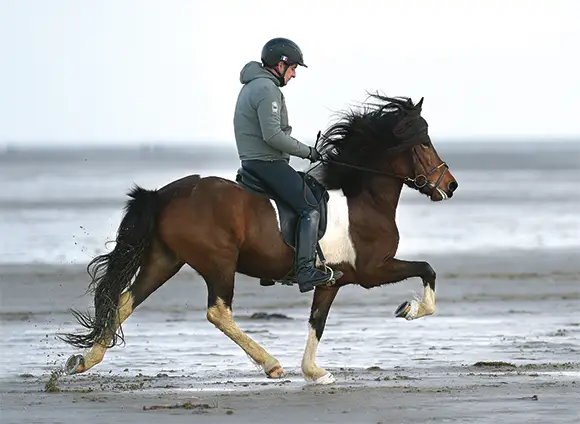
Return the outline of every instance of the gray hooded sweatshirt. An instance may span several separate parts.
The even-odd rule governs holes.
[[[251,61],[244,66],[240,73],[240,81],[243,85],[237,100],[234,116],[234,131],[240,161],[251,160],[289,160],[289,156],[307,158],[310,153],[310,147],[290,136],[292,129],[288,121],[288,115],[284,97],[279,87],[280,83],[274,75],[267,70],[258,61]]]

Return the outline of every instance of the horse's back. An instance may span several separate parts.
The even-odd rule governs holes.
[[[188,195],[191,191],[199,182],[203,178],[198,174],[191,174],[170,182],[158,189],[157,191],[160,197],[165,200],[169,200],[176,197],[184,197]]]
[[[240,271],[262,270],[264,261],[271,262],[273,269],[266,265],[267,272],[279,277],[278,264],[280,258],[291,259],[279,233],[275,211],[268,198],[250,193],[234,181],[215,176],[190,175],[175,181],[158,190],[165,204],[158,222],[158,235],[163,244],[178,256],[199,271],[208,271],[222,265],[230,264],[229,260],[239,261]]]

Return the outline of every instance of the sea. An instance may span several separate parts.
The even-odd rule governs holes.
[[[6,149],[0,153],[0,241],[0,264],[61,264],[86,263],[91,257],[108,249],[106,243],[114,239],[128,191],[134,183],[147,188],[158,188],[173,180],[190,174],[215,175],[233,179],[239,164],[234,150],[209,146],[169,147],[160,144],[146,147],[66,148]],[[398,212],[398,224],[401,235],[400,255],[418,255],[431,252],[484,252],[496,249],[580,248],[580,141],[559,142],[547,139],[542,141],[443,142],[435,146],[459,183],[459,189],[451,201],[434,203],[408,188],[404,189]],[[298,169],[305,168],[306,162],[292,163]]]
[[[428,259],[438,273],[438,308],[435,315],[410,322],[392,317],[397,306],[422,289],[417,278],[369,292],[359,287],[344,287],[333,306],[319,352],[319,365],[334,368],[379,366],[389,370],[402,366],[422,367],[455,365],[485,360],[503,360],[516,363],[577,361],[580,343],[580,141],[545,138],[533,141],[515,140],[441,141],[434,146],[460,184],[452,199],[437,203],[405,187],[396,213],[401,239],[398,257],[405,259]],[[234,179],[239,163],[233,148],[199,144],[86,147],[81,144],[67,147],[8,147],[0,151],[0,335],[4,343],[0,359],[0,377],[47,374],[77,351],[56,338],[57,333],[79,329],[68,308],[89,309],[93,300],[85,292],[88,282],[84,268],[95,255],[111,250],[128,192],[134,184],[153,189],[190,174],[213,175]],[[123,326],[127,346],[111,349],[103,362],[90,373],[138,374],[193,373],[214,382],[226,378],[264,378],[241,350],[205,319],[206,288],[198,275],[180,273],[145,301]],[[234,303],[234,319],[298,377],[306,336],[311,294],[300,294],[295,286],[260,287],[257,281],[239,276]],[[300,160],[291,162],[299,170],[308,164]],[[280,319],[260,319],[276,313]]]

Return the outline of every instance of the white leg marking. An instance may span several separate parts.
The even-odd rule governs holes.
[[[107,349],[105,345],[109,344],[112,339],[112,335],[109,335],[102,343],[98,342],[93,345],[89,352],[84,355],[84,369],[85,371],[100,363],[103,359]],[[118,314],[116,322],[116,330],[130,316],[133,311],[133,305],[134,299],[130,291],[126,291],[120,296],[118,310]]]
[[[425,315],[432,315],[435,311],[435,293],[428,284],[424,289],[423,305],[424,307]]]
[[[218,298],[215,306],[211,307],[207,310],[207,319],[245,351],[255,363],[259,364],[269,376],[279,378],[283,376],[283,370],[280,366],[279,361],[268,353],[265,349],[248,336],[244,331],[240,329],[233,319],[231,310],[227,307],[222,299]]]
[[[424,295],[422,299],[418,296],[410,302],[410,308],[406,314],[404,319],[411,320],[416,319],[424,316],[431,315],[435,312],[435,293],[428,284],[424,288]]]
[[[316,336],[316,332],[310,325],[309,328],[308,338],[302,361],[302,369],[305,380],[314,382],[316,384],[324,385],[333,383],[336,381],[333,375],[325,370],[317,366],[316,361],[316,353],[319,342]]]
[[[327,225],[325,236],[320,241],[320,246],[327,261],[328,265],[343,263],[349,264],[354,268],[356,261],[356,252],[350,235],[349,224],[349,213],[347,200],[341,190],[329,190]],[[280,229],[278,210],[275,203],[272,199],[271,201],[278,224],[278,228]]]

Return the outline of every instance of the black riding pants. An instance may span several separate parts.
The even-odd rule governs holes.
[[[295,212],[300,214],[316,208],[318,202],[310,189],[304,182],[300,175],[284,160],[269,161],[255,160],[242,161],[242,167],[255,175],[276,194],[276,196],[293,208]]]

